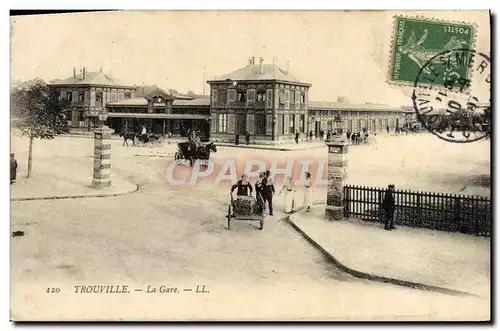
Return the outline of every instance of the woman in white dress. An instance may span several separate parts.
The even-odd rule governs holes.
[[[288,176],[285,180],[283,187],[280,193],[284,192],[285,202],[285,213],[289,213],[293,212],[293,208],[294,208],[293,204],[294,196],[295,189],[293,181],[291,176]]]
[[[306,174],[306,181],[304,195],[304,206],[308,207],[307,208],[306,211],[310,211],[312,206],[313,193],[312,180],[311,175],[308,171]]]

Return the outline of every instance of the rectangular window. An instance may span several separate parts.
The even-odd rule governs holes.
[[[239,91],[238,94],[237,101],[240,102],[245,102],[246,100],[246,92],[244,91]]]
[[[68,101],[72,101],[72,93],[70,92],[66,92],[66,100]]]
[[[255,130],[256,134],[266,134],[266,115],[262,114],[256,114],[255,117]]]
[[[231,104],[231,102],[235,102],[236,100],[236,91],[234,90],[229,90],[228,95],[228,100]]]
[[[218,91],[216,90],[212,90],[212,104],[216,104],[218,100]]]
[[[297,108],[300,104],[300,91],[295,91],[295,102]]]
[[[219,104],[224,105],[228,104],[227,103],[227,92],[225,91],[219,91]]]
[[[291,104],[295,104],[295,91],[291,91],[291,93],[290,98],[291,96],[290,102]]]
[[[81,111],[78,113],[79,117],[79,121],[82,122],[85,120],[84,113],[85,112]]]
[[[278,116],[278,135],[283,135],[285,131],[284,125],[285,127],[284,120],[284,116],[285,115],[281,114],[279,115]]]
[[[103,102],[103,92],[96,92],[96,106],[98,107],[102,107],[103,103],[102,100]]]
[[[305,93],[301,93],[300,98],[300,100],[301,104],[305,104]]]
[[[117,94],[116,92],[112,92],[111,97],[111,102],[116,102],[117,100]]]
[[[118,101],[120,101],[124,100],[124,93],[118,93]]]
[[[285,96],[285,91],[283,90],[279,90],[279,103],[280,105],[284,105],[286,101]]]
[[[227,114],[218,114],[218,132],[223,132],[223,133],[227,132]]]
[[[84,97],[84,101],[87,103],[88,103],[90,96],[90,95],[89,91],[85,91]]]
[[[78,97],[78,102],[79,102],[83,103],[85,99],[85,93],[83,92],[79,92]]]
[[[273,107],[273,90],[269,89],[266,92],[267,96],[266,97],[266,106],[268,109],[272,109]]]
[[[247,98],[248,104],[252,105],[255,101],[255,90],[251,89],[253,90],[248,90],[247,93]]]
[[[257,95],[257,102],[262,102],[266,101],[266,93],[264,92],[259,92]]]
[[[299,127],[300,133],[304,133],[305,131],[305,116],[306,115],[302,114],[300,116],[300,125],[299,123],[300,129]]]
[[[290,115],[289,118],[290,125],[289,129],[289,133],[291,133],[291,134],[295,133],[295,116],[297,115]]]
[[[79,98],[78,100],[78,91],[73,91],[72,101],[74,102],[78,102]]]
[[[124,95],[125,99],[131,99],[132,98],[131,93],[132,92],[125,92]]]

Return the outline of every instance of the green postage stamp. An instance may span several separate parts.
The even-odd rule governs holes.
[[[474,24],[450,22],[428,19],[413,18],[401,16],[395,16],[394,28],[391,53],[390,56],[389,83],[401,85],[413,85],[420,74],[424,71],[429,71],[429,62],[434,66],[449,66],[443,72],[453,72],[454,75],[463,79],[470,79],[469,74],[469,66],[457,64],[444,64],[439,59],[439,55],[448,51],[450,52],[458,50],[473,50],[475,45],[476,27]],[[446,83],[446,76],[436,77],[436,78],[430,85],[443,87]],[[461,60],[468,61],[468,57]],[[471,55],[464,53],[466,57]]]

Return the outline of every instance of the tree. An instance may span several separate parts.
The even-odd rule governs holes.
[[[31,177],[32,173],[32,152],[34,139],[53,139],[57,134],[69,133],[69,127],[67,119],[65,117],[64,110],[68,104],[67,102],[59,99],[59,93],[49,87],[42,79],[37,79],[20,84],[12,89],[11,99],[17,119],[16,126],[21,132],[23,136],[29,137],[29,145],[28,168],[27,178]]]

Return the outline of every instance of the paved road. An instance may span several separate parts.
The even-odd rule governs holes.
[[[345,274],[328,263],[323,256],[287,224],[269,217],[262,232],[257,229],[256,224],[238,223],[228,232],[225,217],[228,200],[227,188],[218,188],[209,184],[192,187],[174,187],[166,183],[164,177],[165,159],[133,156],[133,152],[114,146],[120,158],[114,158],[113,171],[142,186],[139,192],[119,197],[45,201],[13,202],[11,209],[12,225],[26,231],[26,236],[12,240],[12,278],[24,286],[14,291],[14,297],[27,298],[25,284],[65,284],[111,283],[115,282],[141,284],[152,283],[167,283],[182,287],[186,284],[209,284],[215,293],[201,311],[208,316],[232,317],[236,314],[250,318],[280,316],[284,318],[310,317],[365,318],[441,318],[452,313],[461,316],[453,307],[462,299],[360,280]],[[110,307],[101,301],[91,301],[84,316],[95,316]],[[160,301],[153,310],[150,302],[145,302],[151,318],[166,317]],[[82,160],[86,154],[75,149],[71,155],[73,160]],[[177,314],[187,314],[182,304],[173,303],[172,309],[180,309]],[[129,319],[135,311],[137,318],[146,316],[144,310],[130,310]],[[463,307],[476,307],[464,300]],[[66,308],[58,301],[54,305],[61,309]],[[35,308],[47,311],[52,305]],[[115,316],[123,316],[119,309]]]

